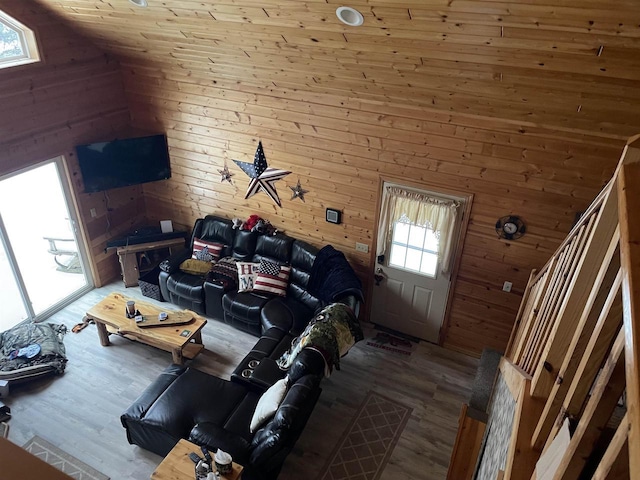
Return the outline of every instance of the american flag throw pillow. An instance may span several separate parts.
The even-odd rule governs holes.
[[[291,266],[281,265],[268,260],[263,259],[262,258],[257,276],[254,282],[254,291],[258,291],[272,293],[281,296],[286,296],[287,289],[289,282],[289,278],[291,271]]]
[[[211,242],[197,238],[195,238],[193,245],[192,258],[194,259],[208,261],[213,263],[219,259],[224,245],[219,243]]]

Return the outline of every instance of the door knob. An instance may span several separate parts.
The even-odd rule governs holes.
[[[374,277],[375,283],[376,281],[376,286],[380,286],[380,282],[384,279],[384,273],[382,269],[383,268],[378,267],[375,272]]]

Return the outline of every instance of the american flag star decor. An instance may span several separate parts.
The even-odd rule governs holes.
[[[254,158],[253,164],[236,160],[232,160],[251,178],[245,197],[246,200],[260,191],[264,191],[277,205],[281,207],[281,202],[275,187],[274,183],[292,172],[268,167],[261,142],[259,142]]]

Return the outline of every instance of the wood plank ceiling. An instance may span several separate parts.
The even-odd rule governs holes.
[[[598,132],[609,137],[624,138],[636,133],[640,70],[640,11],[635,0],[529,0],[517,2],[493,2],[473,0],[357,1],[349,2],[366,16],[363,26],[355,28],[340,24],[334,11],[343,1],[249,0],[192,0],[166,1],[148,0],[149,8],[137,8],[125,0],[41,0],[89,32],[99,46],[122,57],[169,67],[212,78],[265,88],[288,88],[411,105],[512,120],[527,124],[550,124],[561,130],[593,133],[595,124]]]
[[[568,231],[576,213],[585,207],[611,175],[625,139],[640,130],[640,10],[636,0],[525,0],[511,3],[476,0],[357,0],[347,3],[364,14],[364,25],[352,28],[337,21],[335,11],[343,0],[178,0],[148,0],[148,8],[138,8],[126,0],[35,0],[120,62],[134,127],[168,133],[174,175],[167,185],[150,184],[144,188],[150,215],[189,225],[199,216],[210,213],[244,217],[257,212],[291,234],[318,244],[331,243],[345,250],[367,284],[373,269],[374,255],[355,252],[354,241],[373,245],[380,177],[394,177],[476,195],[443,343],[463,351],[477,352],[485,345],[504,347],[530,268],[541,266]],[[245,178],[230,160],[250,160],[260,139],[272,166],[293,170],[292,180],[277,185],[285,201],[280,210],[262,195],[244,201]],[[519,242],[497,241],[493,226],[497,217],[510,213],[524,215],[530,232]],[[286,186],[298,180],[310,191],[305,202],[289,200]],[[342,208],[345,222],[338,228],[324,223],[325,207]],[[228,162],[236,185],[221,184],[217,170]],[[515,282],[512,295],[500,291],[504,279]]]

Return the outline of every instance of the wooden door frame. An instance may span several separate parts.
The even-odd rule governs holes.
[[[454,256],[450,276],[450,282],[443,319],[439,332],[438,345],[442,346],[449,328],[449,318],[462,253],[467,232],[474,195],[473,193],[458,190],[427,182],[409,180],[405,178],[386,175],[379,177],[377,192],[375,227],[369,260],[370,264],[370,278],[373,278],[377,264],[376,259],[378,230],[380,222],[380,212],[382,201],[384,183],[392,183],[417,189],[430,191],[436,194],[451,195],[465,200],[461,213],[462,217],[460,221],[459,228],[452,241],[456,240],[456,246],[452,252]],[[365,303],[364,319],[370,319],[372,301]],[[365,298],[372,299],[374,282],[369,281]]]
[[[70,203],[68,207],[70,211],[76,232],[76,240],[78,243],[78,251],[81,256],[86,275],[87,281],[91,288],[95,288],[97,275],[97,268],[95,264],[94,256],[90,254],[91,251],[87,227],[83,217],[78,193],[73,187],[72,174],[67,157],[61,154],[51,159],[54,160],[59,167],[59,174],[61,178],[61,187],[64,191],[65,197]]]

